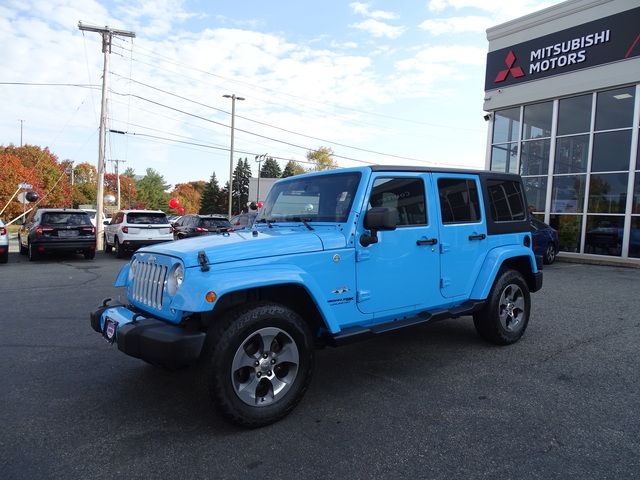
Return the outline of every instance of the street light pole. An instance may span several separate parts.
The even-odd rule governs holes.
[[[24,146],[23,145],[23,124],[24,120],[20,119],[20,147]]]
[[[231,218],[232,214],[232,189],[233,181],[232,183],[233,169],[234,143],[235,115],[235,101],[237,100],[241,101],[246,100],[242,97],[239,97],[234,94],[230,95],[226,94],[222,97],[232,99],[231,133],[230,154],[230,165],[229,188],[228,217]]]

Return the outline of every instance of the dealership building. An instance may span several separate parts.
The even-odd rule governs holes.
[[[489,126],[485,168],[495,171],[520,173],[524,181],[530,208],[536,216],[559,231],[561,253],[567,256],[608,256],[640,262],[640,0],[571,0],[487,30],[489,45],[486,70],[484,108]]]

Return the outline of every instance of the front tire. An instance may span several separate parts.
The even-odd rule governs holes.
[[[524,333],[528,324],[530,311],[530,294],[528,286],[520,272],[513,270],[505,270],[496,279],[483,308],[478,312],[474,314],[474,324],[479,335],[486,341],[499,345],[506,345],[514,343],[520,339]]]
[[[553,243],[548,243],[547,247],[543,256],[543,260],[544,264],[548,264],[549,265],[554,263],[557,254],[555,246]]]
[[[18,236],[19,248],[19,253],[22,255],[27,255],[28,251],[28,248],[23,246],[21,236]]]
[[[220,414],[229,421],[242,426],[254,428],[270,424],[281,419],[293,410],[307,390],[312,375],[314,359],[313,340],[309,326],[295,311],[276,303],[261,302],[244,306],[230,311],[210,328],[205,345],[205,373],[211,399]]]

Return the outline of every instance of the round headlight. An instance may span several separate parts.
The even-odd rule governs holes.
[[[175,295],[177,291],[180,287],[183,282],[184,278],[184,269],[181,264],[176,264],[171,271],[169,278],[168,285],[168,290],[170,295]]]

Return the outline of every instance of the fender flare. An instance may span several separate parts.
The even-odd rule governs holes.
[[[517,245],[509,245],[507,246],[497,247],[489,251],[484,261],[473,288],[471,292],[471,299],[483,300],[487,298],[500,269],[504,262],[512,258],[521,257],[528,257],[532,274],[537,272],[537,264],[532,250],[528,247]]]

